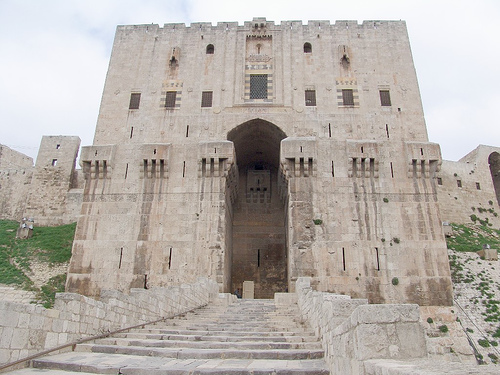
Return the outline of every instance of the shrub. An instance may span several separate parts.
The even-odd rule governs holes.
[[[433,323],[433,319],[430,317],[427,318],[427,323],[432,324]]]
[[[322,224],[322,220],[320,219],[314,219],[313,222],[315,225],[320,225]]]
[[[474,333],[474,330],[470,328],[466,328],[466,331],[469,333]]]
[[[447,325],[442,325],[438,327],[439,331],[443,333],[447,333],[448,332],[448,328]]]
[[[388,198],[384,197],[383,200],[383,202],[388,203],[389,202]]]
[[[485,339],[480,339],[479,338],[478,343],[480,346],[485,348],[490,347],[489,341]]]
[[[399,244],[400,243],[400,239],[398,237],[394,237],[393,239],[394,243]]]
[[[399,279],[397,277],[393,277],[392,280],[392,285],[397,286],[399,283]]]

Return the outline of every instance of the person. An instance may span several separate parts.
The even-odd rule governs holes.
[[[242,298],[241,293],[239,288],[237,288],[234,293],[237,297],[237,298],[241,299]]]

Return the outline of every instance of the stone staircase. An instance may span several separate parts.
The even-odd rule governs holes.
[[[80,374],[84,373],[137,375],[176,374],[229,374],[236,375],[253,374],[257,375],[272,374],[310,375],[330,374],[323,359],[324,354],[320,343],[310,328],[305,326],[300,320],[297,305],[289,305],[277,308],[273,300],[240,300],[227,306],[212,305],[156,325],[134,330],[90,343],[77,345],[74,351],[32,360],[33,367],[15,371],[10,374],[20,375],[44,372],[58,374]]]

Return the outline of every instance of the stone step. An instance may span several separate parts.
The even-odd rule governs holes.
[[[78,352],[85,352],[134,355],[137,356],[146,356],[185,359],[255,359],[288,360],[316,359],[323,358],[324,353],[322,349],[311,350],[307,349],[244,349],[238,348],[226,349],[176,348],[154,348],[150,347],[134,346],[104,345],[94,344],[79,345]]]
[[[38,369],[44,369],[106,374],[141,375],[162,375],[171,373],[176,375],[201,374],[262,375],[267,374],[286,375],[324,375],[329,374],[322,359],[293,360],[232,359],[180,359],[119,354],[70,352],[33,360],[33,365]]]
[[[247,349],[322,349],[321,345],[318,341],[308,342],[299,342],[293,343],[289,342],[255,341],[250,342],[248,341],[243,342],[207,341],[170,340],[157,340],[149,339],[143,340],[139,339],[117,338],[105,338],[98,341],[99,344],[104,345],[134,346],[155,347],[195,348],[218,349],[234,348]]]
[[[218,335],[220,336],[212,335],[174,335],[150,334],[138,332],[131,332],[129,333],[121,333],[114,335],[114,337],[121,338],[143,339],[164,340],[178,340],[182,341],[186,340],[201,341],[212,341],[235,342],[249,341],[284,342],[313,342],[318,341],[316,337],[311,335],[303,336],[298,335],[294,336],[260,336],[250,335],[226,336]]]
[[[156,334],[163,335],[187,335],[210,336],[241,336],[243,332],[239,331],[233,331],[221,330],[217,331],[188,329],[163,329],[160,328],[156,329],[129,330],[130,333]],[[245,336],[257,336],[261,337],[268,336],[315,336],[311,329],[305,332],[297,331],[271,331],[244,331]]]

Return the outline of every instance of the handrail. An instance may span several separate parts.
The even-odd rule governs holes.
[[[147,325],[155,324],[160,322],[180,316],[193,311],[197,309],[208,305],[209,304],[204,304],[187,311],[174,314],[157,320],[139,324],[132,326],[112,331],[98,335],[88,337],[77,340],[58,346],[54,348],[48,349],[10,363],[0,365],[0,371],[32,360],[50,353],[64,349],[71,346],[73,352],[77,345],[90,341],[96,340],[109,337],[115,334],[119,333],[136,328],[143,327]]]

